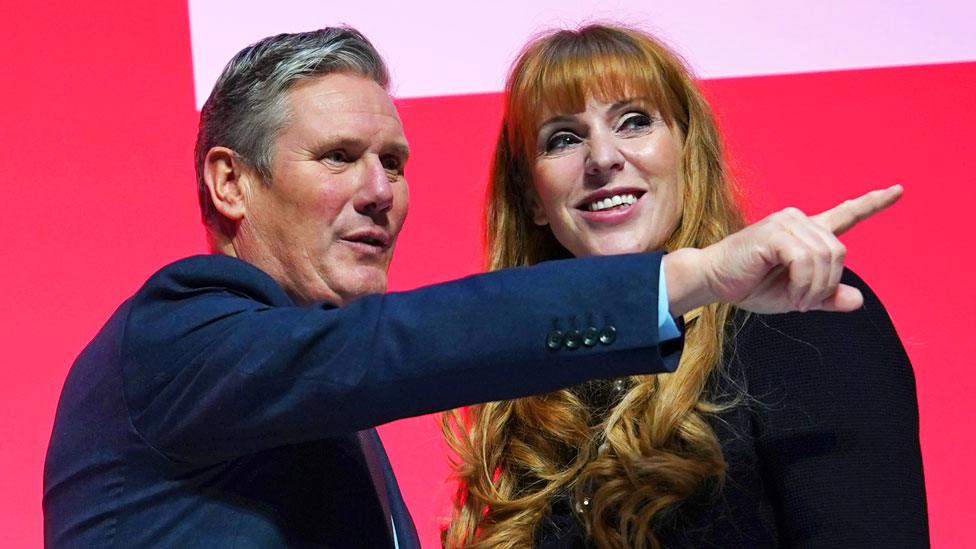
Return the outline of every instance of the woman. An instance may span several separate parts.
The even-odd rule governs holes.
[[[927,524],[913,376],[910,364],[881,304],[855,275],[845,271],[842,282],[861,288],[866,305],[853,314],[749,315],[725,305],[708,305],[685,316],[685,342],[680,366],[674,374],[595,382],[546,395],[477,406],[445,416],[445,434],[457,455],[456,470],[460,483],[452,519],[444,534],[445,545],[488,547],[766,547],[770,546],[855,547],[926,546]],[[496,151],[487,211],[487,236],[490,268],[497,269],[564,257],[706,247],[744,226],[722,161],[720,140],[708,106],[677,56],[648,35],[631,29],[594,25],[575,31],[558,31],[528,44],[508,80],[505,118]],[[800,238],[822,238],[813,232]]]

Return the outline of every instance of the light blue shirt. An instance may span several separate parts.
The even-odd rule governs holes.
[[[677,338],[681,335],[674,320],[669,311],[669,306],[664,266],[662,261],[659,273],[658,302],[658,319],[659,341],[665,341]]]

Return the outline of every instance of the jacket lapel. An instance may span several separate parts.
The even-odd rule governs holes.
[[[387,458],[380,439],[375,429],[368,429],[357,433],[362,451],[375,487],[379,499],[389,524],[392,520],[391,540],[396,539],[391,545],[402,549],[420,549],[420,543],[411,517],[403,501],[391,467]]]

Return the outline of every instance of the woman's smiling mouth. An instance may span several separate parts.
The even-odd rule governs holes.
[[[601,190],[591,194],[575,208],[581,211],[584,219],[597,222],[616,222],[628,218],[646,192],[632,189],[617,189],[615,190]]]
[[[637,195],[630,193],[611,196],[603,199],[599,199],[588,203],[585,207],[587,210],[592,212],[605,210],[622,206],[627,207],[637,202]]]

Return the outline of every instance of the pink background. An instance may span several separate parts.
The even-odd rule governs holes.
[[[0,547],[41,546],[41,469],[58,395],[68,366],[118,304],[164,263],[205,249],[195,199],[192,153],[198,106],[223,63],[240,47],[265,35],[345,22],[362,27],[394,66],[398,104],[413,151],[410,167],[411,212],[393,265],[392,289],[406,289],[479,271],[481,259],[479,218],[489,157],[500,114],[499,90],[506,66],[525,39],[540,28],[590,17],[611,17],[652,28],[676,44],[700,72],[726,135],[735,170],[756,216],[792,203],[812,213],[870,188],[900,182],[907,194],[897,208],[846,236],[851,264],[883,298],[916,368],[933,546],[976,547],[970,500],[976,481],[972,396],[976,385],[973,363],[972,204],[976,203],[976,42],[963,27],[975,16],[973,3],[861,3],[821,2],[814,8],[784,8],[777,2],[736,3],[735,10],[704,2],[642,7],[636,2],[485,3],[469,9],[418,1],[406,5],[363,2],[342,10],[309,1],[274,2],[274,12],[256,2],[167,2],[0,4],[2,86],[0,90],[0,286],[8,290],[0,319],[0,469]],[[451,493],[443,447],[433,417],[420,417],[380,428],[425,546],[437,547],[437,528]]]

